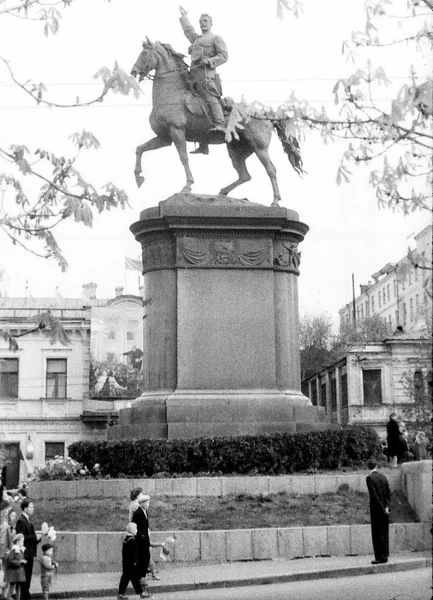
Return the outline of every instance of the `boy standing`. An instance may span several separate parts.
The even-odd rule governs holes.
[[[47,543],[42,545],[42,549],[43,555],[41,559],[41,580],[42,594],[43,600],[49,600],[49,593],[52,582],[52,577],[53,571],[57,570],[58,564],[52,560],[53,550],[53,544]]]
[[[143,590],[137,570],[137,546],[135,537],[137,534],[137,527],[136,523],[130,522],[127,526],[126,531],[127,533],[124,539],[122,547],[122,574],[119,584],[117,600],[123,600],[126,598],[124,595],[130,580],[135,591],[142,598],[149,598],[152,596]]]

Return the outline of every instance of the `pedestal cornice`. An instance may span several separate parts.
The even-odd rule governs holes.
[[[158,205],[141,212],[139,221],[133,224],[130,229],[142,246],[143,254],[143,273],[153,270],[175,268],[219,268],[268,269],[288,271],[299,275],[300,254],[296,248],[308,231],[308,226],[300,221],[296,212],[286,208],[270,207],[250,202],[245,199],[236,199],[223,196],[211,196],[187,194],[176,194]]]

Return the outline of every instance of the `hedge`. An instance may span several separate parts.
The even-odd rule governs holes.
[[[91,469],[96,462],[101,466],[100,475],[114,477],[150,477],[154,476],[204,473],[221,475],[228,474],[266,474],[271,475],[288,474],[300,471],[334,469],[341,467],[364,465],[368,459],[380,455],[380,443],[377,433],[372,429],[360,425],[338,430],[294,434],[282,433],[231,438],[218,437],[191,439],[144,439],[94,442],[88,441],[75,442],[69,446],[69,456]]]

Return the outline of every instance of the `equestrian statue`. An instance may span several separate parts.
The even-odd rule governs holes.
[[[245,161],[254,152],[269,175],[273,191],[273,205],[277,205],[281,199],[276,176],[276,169],[269,156],[268,149],[274,128],[294,170],[299,174],[303,173],[299,144],[295,137],[286,133],[286,119],[273,119],[249,114],[243,104],[235,104],[231,98],[222,98],[221,82],[215,68],[225,63],[228,58],[227,48],[222,38],[212,32],[212,18],[207,14],[201,14],[200,21],[201,35],[196,32],[188,19],[186,10],[180,6],[180,22],[186,36],[191,43],[189,50],[191,57],[191,67],[186,64],[184,55],[177,52],[168,44],[159,42],[152,43],[147,37],[143,43],[141,52],[130,73],[141,81],[145,78],[153,79],[152,110],[148,121],[157,136],[136,148],[135,178],[139,188],[143,182],[141,162],[143,153],[174,144],[177,150],[186,175],[186,184],[180,192],[189,193],[194,182],[188,159],[186,142],[197,142],[199,147],[191,154],[209,154],[208,145],[226,143],[230,158],[238,176],[237,180],[220,190],[219,195],[228,195],[232,190],[251,179]]]

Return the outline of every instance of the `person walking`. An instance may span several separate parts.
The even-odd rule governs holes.
[[[138,496],[143,493],[143,488],[141,487],[137,487],[133,489],[132,489],[130,493],[130,503],[128,508],[129,514],[129,522],[131,522],[133,516],[136,511],[140,506],[139,502],[137,500]]]
[[[396,419],[396,413],[394,412],[389,415],[389,420],[386,427],[387,431],[387,447],[388,459],[390,462],[392,468],[397,468],[397,464],[399,448],[399,440],[400,432],[399,425]]]
[[[123,541],[122,548],[122,573],[118,590],[117,600],[126,600],[125,592],[130,581],[131,582],[136,593],[139,594],[140,598],[149,598],[151,595],[144,591],[141,583],[137,569],[137,564],[138,558],[136,537],[137,535],[137,525],[133,522],[128,522],[126,529],[126,535]]]
[[[140,493],[136,499],[139,504],[139,508],[135,512],[131,521],[137,525],[137,532],[136,536],[137,546],[137,571],[143,585],[147,587],[146,577],[150,559],[150,544],[149,527],[148,510],[150,502],[150,496]]]
[[[371,459],[368,463],[368,468],[371,472],[366,479],[370,502],[370,511],[372,540],[375,558],[371,564],[376,564],[387,563],[389,556],[389,521],[391,494],[387,478],[381,473],[377,472],[377,462]]]
[[[30,588],[32,576],[34,559],[36,557],[37,545],[41,541],[41,536],[36,534],[31,518],[34,513],[34,504],[29,498],[25,498],[21,503],[21,509],[22,513],[17,521],[16,528],[16,534],[22,533],[24,537],[24,548],[25,546],[24,557],[26,561],[24,566],[25,576],[25,583],[22,584],[22,596],[21,600],[30,600]]]

